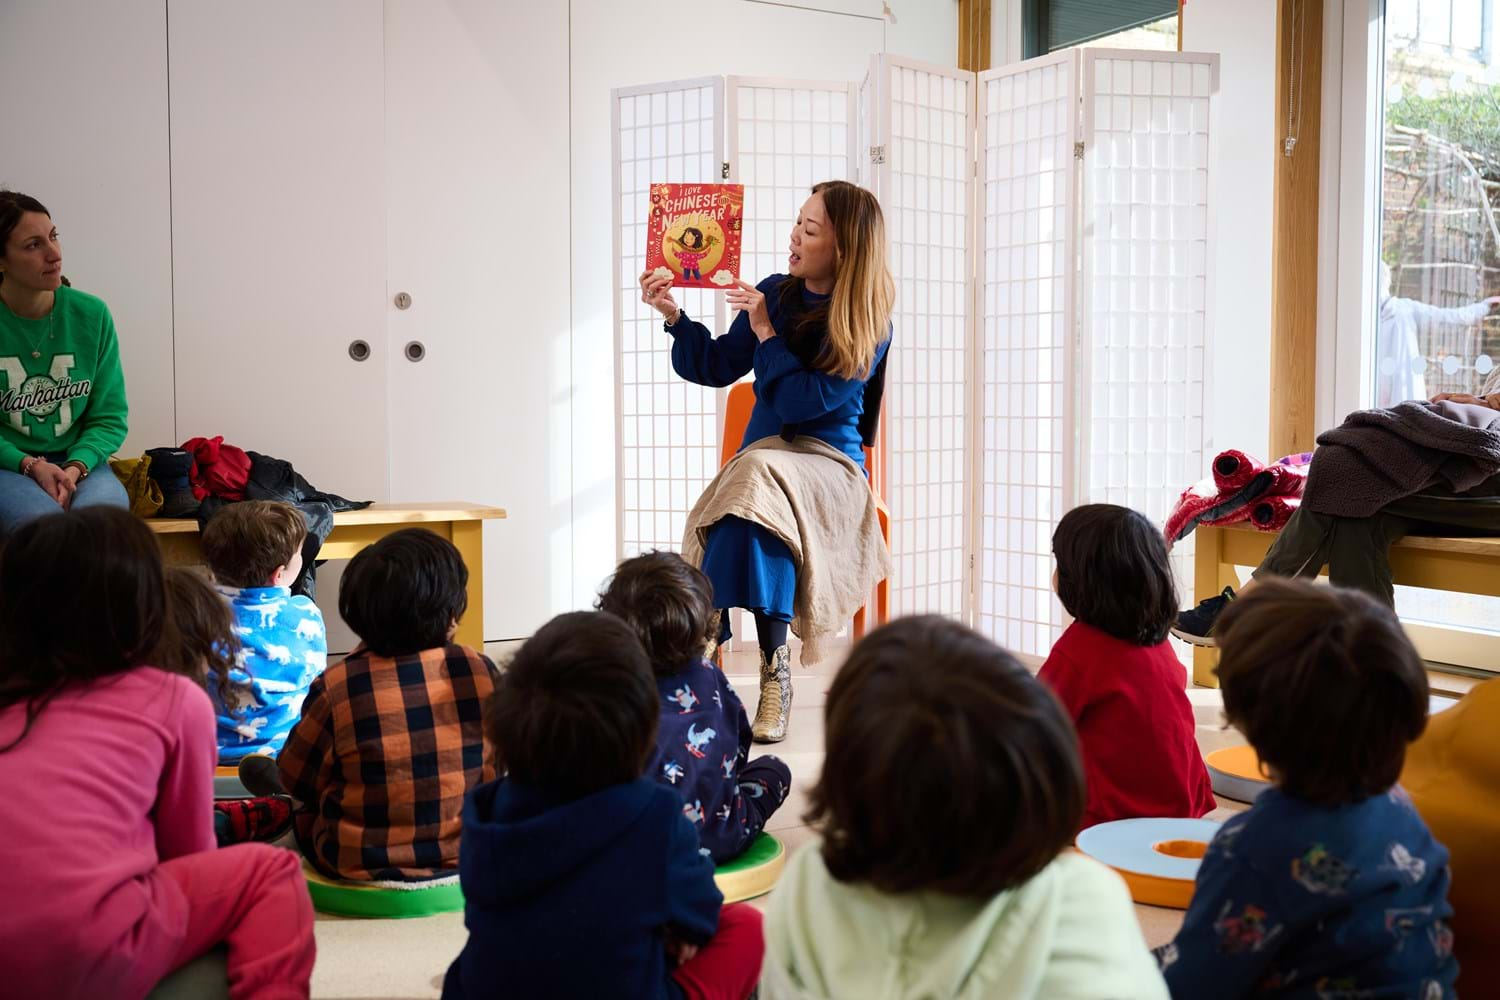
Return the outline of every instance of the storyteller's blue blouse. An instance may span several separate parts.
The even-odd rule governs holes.
[[[765,296],[768,316],[777,335],[762,343],[755,336],[746,313],[739,313],[724,336],[715,338],[705,326],[683,315],[669,331],[673,335],[672,362],[677,374],[690,382],[711,387],[727,387],[754,370],[756,401],[740,447],[779,433],[783,424],[798,424],[798,433],[813,436],[842,451],[863,469],[863,446],[857,426],[864,412],[865,379],[847,379],[806,367],[787,346],[797,318],[781,308],[780,286],[788,277],[777,273],[763,280],[757,287]],[[878,347],[871,371],[879,365],[890,345],[889,337]],[[804,301],[812,306],[828,298],[804,291]]]

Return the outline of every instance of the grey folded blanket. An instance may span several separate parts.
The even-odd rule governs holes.
[[[1368,517],[1395,501],[1438,485],[1462,494],[1500,472],[1500,411],[1477,405],[1410,401],[1385,409],[1358,411],[1349,415],[1341,426],[1319,436],[1300,507],[1330,516]]]
[[[880,531],[875,498],[862,471],[846,454],[811,436],[799,436],[790,442],[774,436],[753,443],[722,468],[688,516],[682,555],[690,564],[701,565],[709,528],[730,514],[764,527],[788,546],[797,569],[792,631],[803,640],[801,663],[812,667],[826,655],[825,642],[843,628],[865,602],[875,585],[891,574],[891,558]]]

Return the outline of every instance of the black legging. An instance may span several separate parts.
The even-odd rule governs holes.
[[[787,644],[789,628],[789,623],[778,620],[758,612],[753,612],[756,628],[759,648],[768,660],[772,658],[777,649]],[[722,643],[728,640],[732,634],[730,622],[730,609],[720,609],[720,630],[718,641]]]

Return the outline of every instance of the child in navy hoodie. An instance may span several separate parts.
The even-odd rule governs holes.
[[[697,831],[685,817],[680,796],[642,773],[654,747],[660,701],[648,658],[631,627],[612,615],[597,612],[564,614],[544,626],[518,652],[495,689],[485,722],[503,778],[475,789],[465,804],[459,862],[470,938],[444,979],[444,998],[530,997],[741,998],[748,997],[758,978],[764,949],[759,912],[742,904],[723,907],[711,860],[700,853]]]
[[[599,609],[620,617],[635,629],[651,662],[660,698],[660,717],[656,747],[645,774],[677,790],[684,802],[684,812],[698,829],[701,845],[718,864],[743,854],[787,797],[792,776],[785,762],[767,754],[750,761],[751,727],[741,702],[723,672],[703,658],[714,609],[712,585],[704,574],[672,552],[650,552],[623,562],[600,599]]]

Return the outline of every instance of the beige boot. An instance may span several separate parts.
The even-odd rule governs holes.
[[[711,662],[722,671],[723,669],[722,649],[718,639],[721,629],[721,610],[715,610],[711,617],[708,632],[709,637],[705,644],[704,658]]]
[[[793,694],[790,667],[790,655],[788,646],[782,644],[769,659],[761,651],[760,694],[754,721],[752,725],[752,735],[755,742],[764,743],[780,742],[786,737]]]

